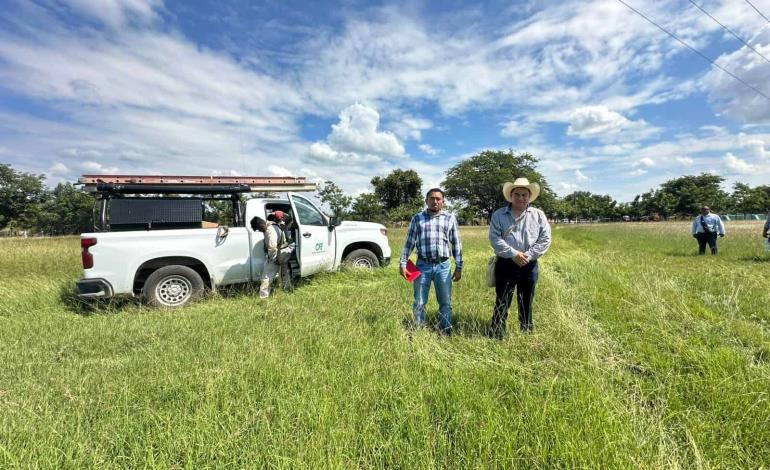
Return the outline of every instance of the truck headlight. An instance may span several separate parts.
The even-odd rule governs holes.
[[[388,232],[387,228],[380,228],[380,232],[382,235],[387,237],[387,230]]]

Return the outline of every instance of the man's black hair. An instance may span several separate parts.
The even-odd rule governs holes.
[[[430,194],[434,192],[438,192],[441,193],[443,199],[445,196],[444,197],[444,192],[442,189],[438,188],[431,188],[426,194],[426,200],[430,195]]]
[[[259,217],[256,216],[251,219],[250,224],[252,228],[252,230],[257,231],[261,227],[266,227],[266,223],[265,220],[264,220]]]

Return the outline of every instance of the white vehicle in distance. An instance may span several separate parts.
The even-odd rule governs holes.
[[[77,284],[78,295],[83,298],[110,298],[118,296],[141,297],[149,306],[175,308],[183,306],[201,297],[207,289],[215,289],[220,286],[259,281],[265,257],[263,233],[251,229],[249,222],[255,216],[265,219],[275,211],[283,211],[296,246],[291,262],[293,276],[306,277],[319,272],[337,270],[342,264],[373,269],[388,264],[391,256],[386,227],[378,223],[343,221],[326,215],[310,200],[296,193],[288,193],[286,199],[266,198],[252,198],[241,204],[240,196],[244,191],[243,187],[206,186],[202,189],[194,185],[168,187],[161,184],[102,184],[94,192],[101,192],[98,228],[102,231],[81,234],[82,257],[84,276]],[[155,191],[167,194],[220,194],[229,194],[233,204],[233,227],[203,222],[202,197],[125,197],[142,191],[146,194]],[[273,184],[254,187],[277,189]]]

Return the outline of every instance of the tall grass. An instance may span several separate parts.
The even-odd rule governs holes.
[[[431,330],[409,330],[411,290],[393,265],[373,273],[347,271],[313,277],[291,294],[281,292],[261,302],[250,287],[217,292],[198,304],[176,311],[148,310],[135,301],[85,305],[73,296],[73,283],[80,275],[77,238],[0,241],[0,467],[368,467],[429,468],[433,467],[754,468],[770,466],[770,258],[763,251],[758,223],[731,223],[717,257],[699,257],[685,224],[630,224],[554,227],[554,246],[542,261],[535,310],[536,334],[518,335],[513,314],[509,337],[500,343],[484,336],[495,296],[483,283],[485,262],[491,251],[483,228],[462,229],[466,266],[463,279],[454,286],[455,337],[445,339]],[[391,236],[394,254],[400,253],[403,231]],[[432,300],[428,316],[435,322],[438,307]]]

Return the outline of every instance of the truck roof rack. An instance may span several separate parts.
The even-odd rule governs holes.
[[[83,186],[83,191],[95,193],[121,193],[125,194],[148,193],[192,193],[201,194],[205,193],[230,194],[249,192],[316,191],[317,185],[313,183],[308,183],[304,177],[224,176],[157,175],[91,175],[82,175],[78,180],[78,184]]]

